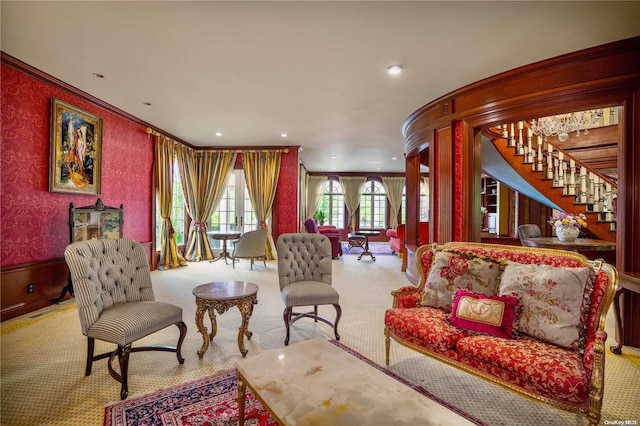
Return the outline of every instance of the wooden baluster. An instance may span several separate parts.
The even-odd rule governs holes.
[[[522,121],[518,121],[518,133],[517,154],[520,155],[525,155],[526,157],[526,152],[524,148],[523,135],[523,129],[524,125]],[[525,157],[525,161],[526,163],[526,159]]]
[[[564,188],[562,193],[566,194],[565,181],[564,165],[565,163],[563,159],[563,153],[559,151],[558,153],[558,157],[557,164],[558,162],[557,175],[557,181],[556,186]]]
[[[604,201],[602,187],[602,181],[600,177],[595,174],[593,178],[594,182],[594,202],[592,211],[596,212],[600,212],[604,211]]]
[[[515,147],[516,145],[515,138],[514,123],[511,123],[510,126],[510,131],[509,146],[511,147]]]
[[[614,198],[611,184],[609,183],[605,183],[605,192],[604,194],[607,207],[607,211],[605,215],[605,220],[610,222],[614,220],[613,209],[613,198]]]
[[[582,204],[586,204],[587,202],[587,171],[585,167],[581,166],[580,171],[580,201],[578,201]]]
[[[575,187],[576,187],[575,176],[576,168],[574,159],[570,159],[569,164],[569,171],[570,173],[568,187],[568,194],[576,196],[576,192]]]
[[[547,179],[552,179],[554,178],[553,167],[553,158],[552,156],[553,148],[547,141]]]
[[[594,191],[595,193],[594,177],[595,175],[591,172],[589,172],[588,177],[588,197],[587,204],[592,205],[594,204]]]
[[[537,138],[538,149],[537,160],[537,170],[542,172],[544,168],[542,150],[542,137],[538,135]]]
[[[504,139],[508,139],[508,126],[507,124],[503,124],[502,127],[502,136]]]
[[[532,136],[533,136],[531,128],[527,128],[527,153],[526,160],[525,162],[529,164],[534,164],[535,151],[532,150]],[[535,166],[531,169],[535,171]]]

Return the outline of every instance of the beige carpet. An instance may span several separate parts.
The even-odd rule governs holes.
[[[119,384],[108,375],[105,359],[94,364],[92,376],[84,377],[86,338],[81,334],[74,300],[29,315],[2,323],[1,348],[1,425],[102,425],[105,404],[118,400]],[[178,365],[174,353],[136,352],[131,355],[129,389],[130,396],[139,395],[231,368],[240,357],[237,345],[237,333],[241,316],[235,308],[218,317],[218,334],[201,361],[196,354],[203,341],[194,324],[195,304],[191,290],[201,283],[224,280],[249,280],[260,285],[258,300],[249,327],[254,336],[246,344],[249,357],[265,350],[282,347],[284,338],[283,307],[277,283],[276,262],[267,262],[267,269],[259,262],[250,272],[248,261],[243,261],[234,268],[221,262],[198,262],[177,270],[152,273],[157,299],[178,304],[184,308],[184,319],[189,328],[183,348],[184,365]],[[493,425],[536,425],[547,424],[586,425],[584,416],[559,410],[521,397],[392,343],[391,370]],[[408,283],[400,268],[400,259],[396,256],[379,256],[376,261],[357,261],[356,255],[333,261],[334,284],[340,293],[343,315],[339,328],[342,342],[380,364],[384,364],[383,314],[392,301],[389,292]],[[640,367],[627,359],[609,354],[607,358],[606,383],[602,424],[616,420],[640,420]],[[324,324],[302,319],[292,327],[291,344],[315,337],[333,338],[332,329]],[[175,344],[179,333],[175,326],[146,338],[145,343]],[[333,308],[321,308],[321,312],[333,317]],[[105,344],[97,342],[97,351],[111,349]],[[625,347],[622,351],[638,356],[640,352]],[[606,328],[612,337],[613,323],[610,319]]]

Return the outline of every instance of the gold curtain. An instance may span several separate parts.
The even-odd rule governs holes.
[[[247,186],[252,204],[256,214],[260,229],[267,229],[269,232],[265,252],[266,259],[271,260],[275,259],[275,246],[271,234],[271,230],[267,220],[271,212],[275,196],[280,169],[281,155],[280,151],[270,151],[266,152],[243,152],[242,162]]]
[[[382,182],[385,189],[386,195],[390,205],[390,228],[396,229],[398,222],[398,214],[402,205],[403,191],[405,184],[405,177],[382,177]]]
[[[154,170],[157,183],[157,193],[159,208],[159,212],[162,219],[160,232],[158,269],[163,270],[186,266],[186,262],[182,255],[178,251],[171,219],[174,166],[175,150],[175,142],[162,136],[155,136],[155,163]]]
[[[362,189],[366,182],[366,177],[350,176],[340,176],[339,181],[342,188],[345,205],[349,214],[348,221],[348,231],[350,232],[354,230],[354,218],[359,206]]]
[[[317,212],[321,202],[324,188],[328,178],[327,176],[308,176],[307,179],[306,207],[307,217],[314,217],[315,213]]]
[[[207,235],[207,222],[219,203],[226,187],[227,182],[235,162],[236,154],[232,152],[224,151],[215,152],[211,151],[200,152],[185,146],[180,146],[177,151],[183,190],[187,212],[192,219],[185,250],[185,258],[190,261],[199,261],[213,258],[213,256]]]

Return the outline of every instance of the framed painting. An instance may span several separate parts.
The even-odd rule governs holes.
[[[50,165],[49,170],[49,192],[56,192],[88,194],[100,194],[101,188],[102,136],[102,119],[94,115],[52,97],[51,105]]]

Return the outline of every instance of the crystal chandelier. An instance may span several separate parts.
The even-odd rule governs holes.
[[[588,134],[588,129],[599,125],[602,114],[602,109],[590,110],[573,113],[542,117],[537,120],[533,119],[531,122],[531,129],[534,134],[543,136],[546,142],[550,136],[557,136],[558,140],[562,142],[566,141],[569,137],[569,133],[574,132],[579,136],[581,131],[585,134]]]

